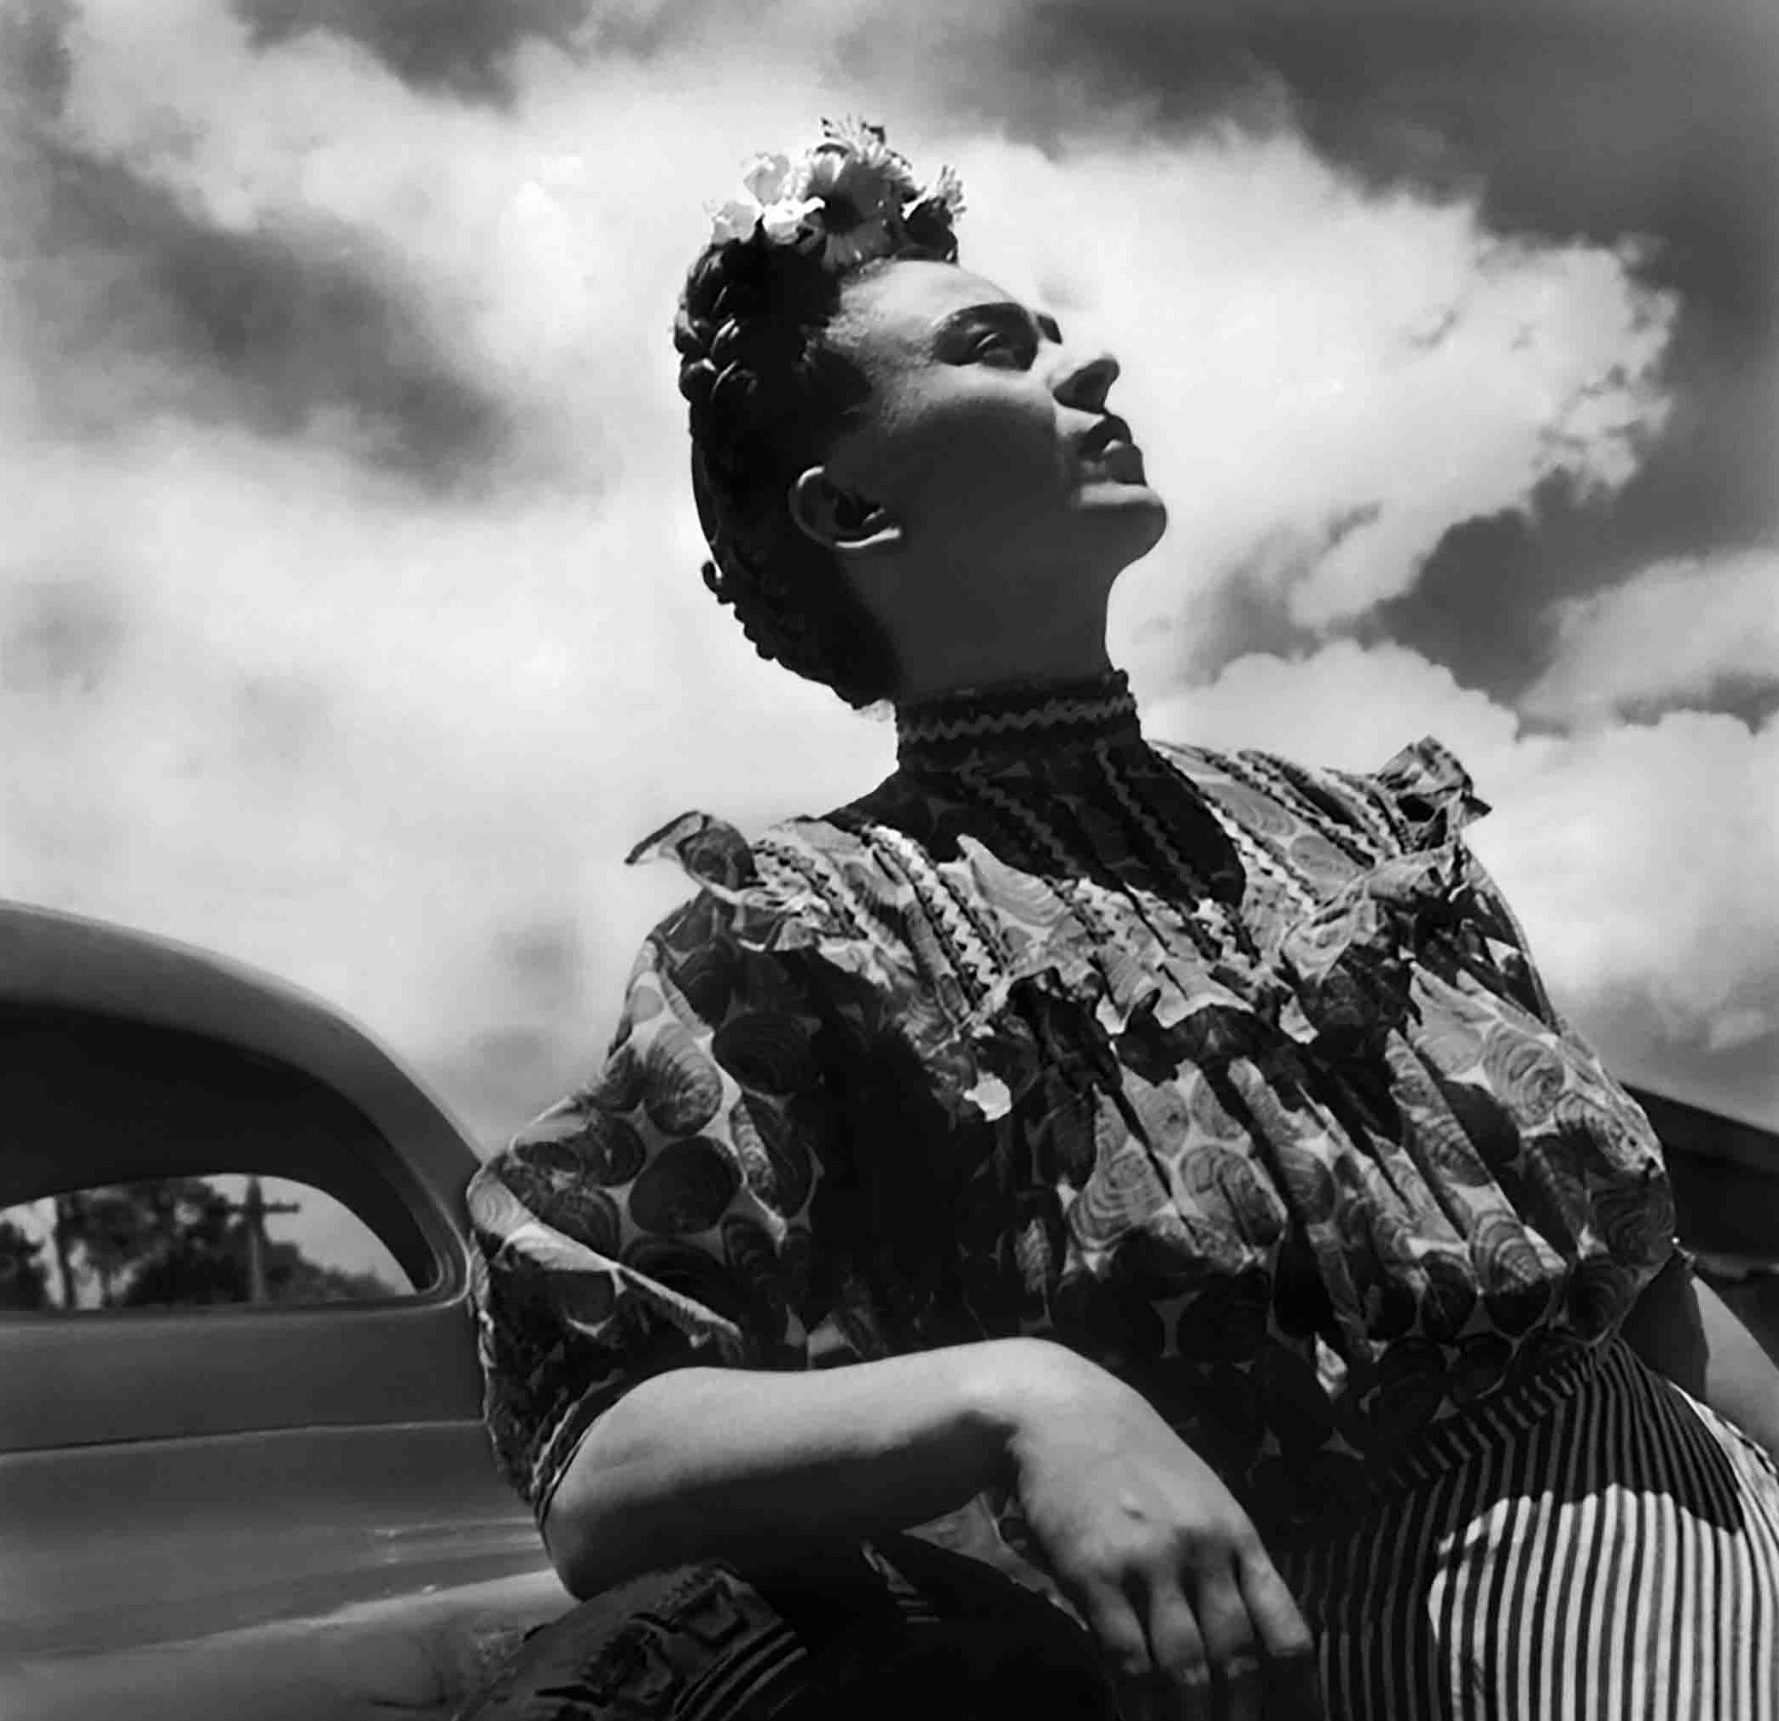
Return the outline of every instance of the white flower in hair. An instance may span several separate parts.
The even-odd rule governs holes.
[[[713,210],[712,243],[749,239],[759,224],[773,243],[793,243],[819,205],[815,199],[790,195],[795,181],[791,160],[783,154],[760,154],[751,161],[743,179],[745,195]]]
[[[951,166],[942,166],[932,183],[921,192],[915,208],[930,207],[943,214],[946,219],[951,220],[964,213],[966,209],[961,178]]]
[[[903,230],[908,239],[920,247],[937,250],[942,254],[955,254],[954,224],[965,208],[961,179],[951,167],[944,166],[934,179],[902,213]]]
[[[758,231],[771,244],[787,245],[818,256],[825,269],[838,272],[893,253],[909,244],[950,246],[952,221],[963,209],[961,182],[952,170],[944,167],[931,186],[922,191],[907,159],[887,145],[884,128],[851,118],[839,122],[823,121],[823,140],[794,162],[782,155],[756,156],[744,176],[745,195],[713,210],[712,242],[747,241]]]

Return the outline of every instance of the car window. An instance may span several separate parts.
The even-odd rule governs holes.
[[[104,1307],[165,1292],[181,1305],[216,1300],[313,1301],[372,1295],[364,1273],[384,1280],[376,1296],[426,1294],[448,1276],[456,1239],[434,1222],[437,1200],[379,1127],[340,1089],[297,1064],[200,1034],[71,1007],[0,1006],[0,1222],[0,1307],[17,1309],[37,1297],[46,1272],[48,1306]],[[372,1076],[399,1094],[399,1078],[373,1069]]]
[[[224,1304],[306,1305],[371,1300],[411,1294],[415,1288],[382,1241],[341,1202],[318,1190],[285,1178],[214,1174],[170,1176],[70,1190],[0,1210],[0,1310],[50,1312],[209,1306]]]

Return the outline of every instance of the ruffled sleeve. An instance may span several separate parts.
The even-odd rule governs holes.
[[[1381,798],[1411,853],[1451,855],[1452,894],[1462,905],[1461,921],[1473,958],[1485,966],[1521,1008],[1561,1034],[1572,1032],[1551,998],[1536,965],[1525,932],[1503,892],[1463,838],[1466,827],[1489,811],[1463,764],[1440,742],[1430,735],[1403,749],[1366,781],[1373,795]]]
[[[636,1382],[682,1364],[799,1369],[813,1362],[810,1286],[818,1277],[809,1213],[830,1138],[833,1040],[804,966],[768,948],[749,918],[744,852],[702,828],[678,836],[718,847],[692,856],[707,888],[653,931],[632,970],[613,1044],[597,1077],[543,1114],[475,1175],[466,1197],[474,1234],[480,1352],[486,1381],[486,1413],[500,1469],[541,1517],[577,1443],[596,1418]]]
[[[1521,1145],[1521,1181],[1583,1190],[1588,1211],[1572,1249],[1589,1260],[1584,1287],[1613,1284],[1605,1302],[1622,1313],[1634,1291],[1664,1265],[1674,1246],[1675,1211],[1661,1143],[1644,1110],[1552,1002],[1521,926],[1505,896],[1461,837],[1465,823],[1486,810],[1462,765],[1437,741],[1427,738],[1403,750],[1367,782],[1400,827],[1408,857],[1450,857],[1440,937],[1444,949],[1479,985],[1468,995],[1505,999],[1514,1010],[1476,1013],[1454,1030],[1449,1022],[1429,1021],[1416,1034],[1423,1046],[1443,1035],[1447,1048],[1474,1033],[1482,1047],[1481,1064],[1446,1089],[1447,1097],[1480,1090],[1510,1118]],[[1516,1168],[1497,1164],[1495,1177],[1510,1180]],[[1566,1227],[1553,1217],[1545,1229],[1564,1236]],[[1447,992],[1448,1007],[1456,1007],[1459,995]]]
[[[1460,761],[1437,738],[1427,736],[1397,752],[1380,770],[1358,781],[1366,784],[1387,803],[1390,815],[1402,833],[1403,847],[1416,851],[1434,849],[1456,839],[1468,824],[1490,811],[1487,804],[1477,796],[1472,778]]]

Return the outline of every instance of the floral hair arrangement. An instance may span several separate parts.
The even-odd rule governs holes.
[[[964,210],[961,180],[946,166],[923,188],[906,157],[888,147],[884,127],[849,118],[839,123],[823,119],[823,140],[794,159],[779,153],[755,156],[744,175],[744,195],[712,209],[712,245],[755,240],[815,257],[828,273],[840,273],[876,259],[915,250],[952,262],[956,256],[955,220]]]
[[[850,119],[822,122],[822,139],[800,156],[758,155],[746,167],[742,194],[721,206],[709,205],[713,231],[687,275],[674,323],[680,391],[687,402],[692,490],[710,556],[701,569],[706,587],[733,612],[759,655],[830,688],[855,708],[885,699],[893,680],[893,657],[881,629],[834,573],[831,554],[801,531],[787,504],[796,477],[823,456],[832,436],[871,392],[865,373],[825,339],[849,277],[869,263],[903,258],[950,264],[958,260],[954,223],[964,208],[961,181],[948,167],[923,187],[906,158],[889,147],[882,127]]]

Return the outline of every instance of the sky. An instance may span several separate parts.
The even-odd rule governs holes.
[[[1427,732],[1456,749],[1494,809],[1472,838],[1518,911],[1559,1004],[1626,1077],[1779,1128],[1779,200],[1779,16],[1765,0],[1418,0],[1082,0],[862,6],[853,0],[0,0],[0,895],[120,921],[228,953],[330,1000],[397,1054],[488,1149],[598,1065],[640,939],[687,891],[672,870],[623,867],[632,843],[690,806],[754,829],[851,799],[892,767],[893,727],[759,661],[702,587],[670,328],[678,282],[752,152],[811,142],[822,114],[863,113],[928,172],[947,161],[963,175],[962,260],[1121,357],[1112,405],[1133,423],[1173,519],[1164,543],[1119,583],[1109,637],[1155,735],[1368,770]]]

